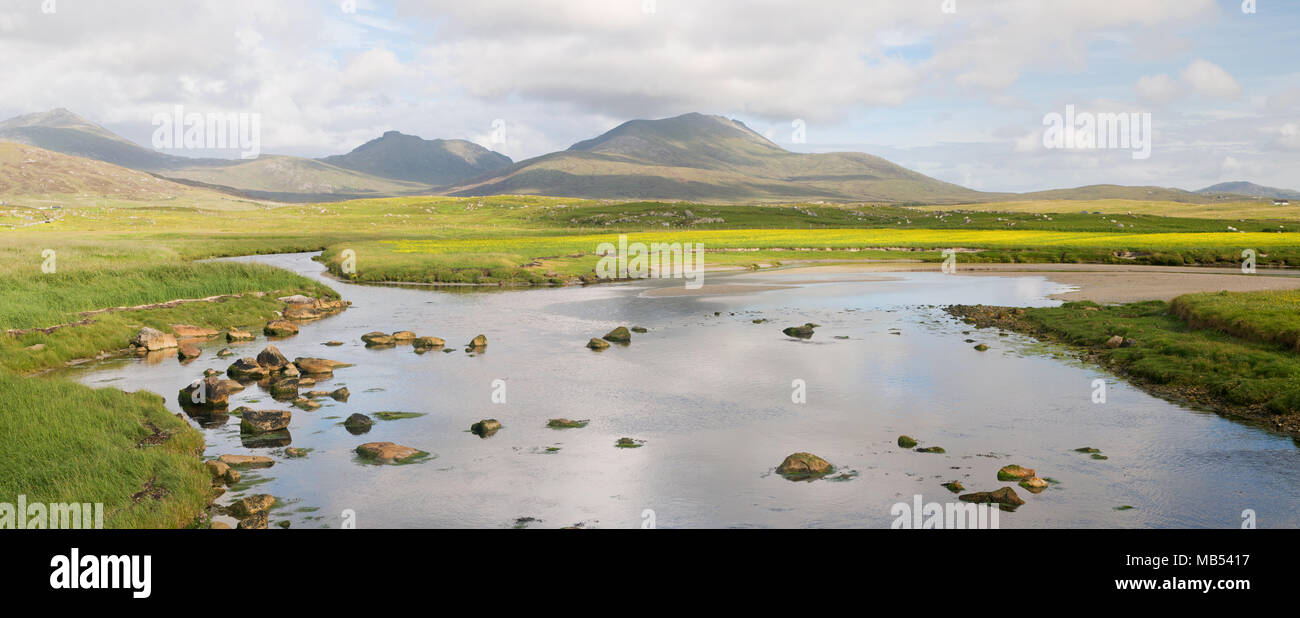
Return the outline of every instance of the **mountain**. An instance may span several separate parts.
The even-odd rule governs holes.
[[[413,194],[428,194],[434,192],[428,185],[381,177],[335,166],[322,161],[297,157],[273,155],[262,155],[255,159],[228,161],[221,165],[198,164],[188,167],[163,170],[158,173],[166,178],[198,183],[214,188],[225,188],[254,198],[291,202],[331,201]]]
[[[1016,194],[980,192],[925,176],[870,154],[846,152],[810,154],[787,151],[736,120],[696,113],[656,120],[632,120],[594,138],[578,142],[566,150],[515,163],[510,158],[464,140],[428,140],[391,130],[345,154],[316,159],[266,154],[254,160],[204,159],[174,156],[142,147],[63,108],[19,117],[0,123],[0,139],[143,171],[194,188],[221,191],[237,197],[294,202],[326,201],[404,195],[442,195],[465,196],[525,194],[583,198],[735,202],[854,201],[945,204],[1022,200],[1082,200],[1115,199],[1193,203],[1240,201],[1249,197],[1300,199],[1300,193],[1242,182],[1222,183],[1194,192],[1174,188],[1099,185]]]
[[[419,183],[431,186],[448,185],[508,167],[514,162],[508,157],[466,140],[428,140],[390,130],[379,138],[362,145],[345,155],[330,156],[319,160],[334,166],[380,177]]]
[[[51,111],[20,116],[0,123],[0,140],[15,142],[65,154],[93,159],[138,170],[161,170],[180,165],[193,165],[195,160],[163,154],[140,146],[61,107]]]
[[[0,203],[11,202],[33,205],[102,204],[105,198],[159,204],[178,204],[209,209],[245,209],[255,207],[251,202],[220,192],[170,181],[151,174],[91,159],[64,154],[18,143],[0,141]]]
[[[991,199],[989,195],[933,179],[871,155],[859,153],[802,154],[785,150],[734,119],[693,113],[672,118],[629,121],[595,138],[575,144],[567,150],[523,161],[493,174],[484,175],[447,190],[450,195],[530,194],[586,198],[737,201],[770,201],[822,200],[956,203]]]
[[[1010,201],[1035,200],[1124,200],[1190,203],[1206,203],[1232,201],[1240,201],[1242,196],[1224,196],[1198,193],[1175,188],[1148,186],[1102,185],[1089,185],[1079,187],[1048,190],[1017,194],[1011,197]]]
[[[1216,195],[1229,194],[1267,198],[1300,199],[1300,191],[1296,191],[1264,186],[1249,182],[1237,181],[1216,184],[1199,190],[1194,193],[1206,195]]]
[[[434,186],[453,183],[508,166],[511,159],[463,140],[428,140],[391,132],[348,153],[320,160],[267,154],[252,160],[179,157],[140,146],[63,108],[50,111],[17,117],[0,123],[0,141],[8,141],[151,173],[189,185],[224,191],[238,196],[296,202],[323,201],[386,196],[436,193]]]

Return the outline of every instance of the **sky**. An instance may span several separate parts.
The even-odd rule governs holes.
[[[1028,191],[1102,183],[1197,188],[1232,179],[1300,190],[1300,0],[296,0],[0,0],[0,118],[64,107],[141,144],[150,145],[155,115],[183,105],[185,112],[259,114],[262,152],[315,157],[343,153],[391,129],[428,138],[468,138],[519,160],[565,148],[635,118],[663,118],[694,111],[737,118],[786,149],[801,152],[858,151],[874,154],[943,180],[986,191]],[[1068,108],[1082,114],[1131,114],[1151,128],[1150,157],[1134,158],[1132,148],[1048,148],[1044,142],[1045,121]]]

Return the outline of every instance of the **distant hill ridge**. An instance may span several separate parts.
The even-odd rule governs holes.
[[[465,140],[429,140],[395,131],[388,131],[378,138],[362,145],[345,155],[337,155],[318,159],[323,162],[347,169],[383,177],[435,186],[450,184],[472,177],[504,168],[514,163],[509,157]]]
[[[1291,199],[1300,199],[1300,191],[1290,190],[1264,186],[1249,182],[1239,181],[1218,183],[1195,192],[1202,195],[1231,194],[1268,198]]]
[[[790,153],[737,120],[697,113],[653,120],[631,120],[567,149],[518,162],[467,140],[423,138],[391,130],[345,154],[313,159],[268,154],[252,160],[202,159],[174,156],[142,147],[64,108],[17,117],[0,123],[0,138],[60,153],[92,159],[238,195],[285,201],[317,201],[419,194],[464,196],[524,194],[603,199],[635,199],[745,202],[843,201],[946,204],[1039,199],[1123,199],[1201,203],[1255,198],[1300,199],[1300,192],[1240,182],[1221,183],[1193,192],[1175,188],[1099,185],[1016,194],[980,192],[929,177],[870,154],[852,152]]]

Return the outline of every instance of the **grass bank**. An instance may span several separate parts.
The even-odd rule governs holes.
[[[1160,396],[1188,401],[1295,436],[1300,436],[1300,355],[1278,343],[1237,336],[1223,330],[1190,324],[1173,311],[1169,302],[1154,301],[1104,307],[1090,302],[1067,303],[1061,307],[1020,309],[984,306],[950,306],[948,312],[978,327],[993,327],[1024,333],[1042,340],[1075,346],[1084,357]],[[1270,331],[1285,329],[1284,322],[1261,320],[1258,327]],[[1107,341],[1116,336],[1134,341],[1125,347],[1107,347]],[[1229,297],[1242,296],[1241,302],[1264,302],[1245,294],[1225,294]]]
[[[1185,295],[1174,300],[1170,310],[1190,325],[1200,328],[1213,328],[1248,340],[1276,344],[1300,353],[1300,291],[1272,291],[1248,293],[1214,293]]]
[[[202,523],[201,516],[211,499],[211,480],[198,457],[205,447],[202,434],[168,412],[161,397],[150,393],[127,393],[111,388],[93,389],[66,379],[20,375],[64,366],[70,361],[122,350],[143,326],[170,332],[176,323],[222,330],[233,326],[259,328],[285,306],[275,298],[299,293],[336,299],[333,290],[292,272],[255,264],[189,262],[165,243],[129,242],[78,235],[14,234],[0,250],[11,267],[0,275],[0,329],[14,332],[0,336],[0,438],[5,442],[0,463],[0,501],[15,504],[20,494],[30,503],[104,503],[107,528],[173,528]],[[143,309],[104,310],[211,297],[219,300]],[[53,267],[44,269],[43,246],[55,251]]]
[[[105,528],[178,528],[192,524],[211,499],[211,479],[197,456],[205,447],[202,435],[166,410],[160,396],[149,393],[126,393],[112,388],[94,389],[62,379],[25,378],[0,368],[0,436],[4,443],[4,457],[0,459],[0,501],[16,503],[18,495],[25,495],[29,503],[103,503]]]

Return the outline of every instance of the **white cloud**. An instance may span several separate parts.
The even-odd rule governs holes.
[[[1193,185],[1222,173],[1224,156],[1269,163],[1260,168],[1280,185],[1296,163],[1296,135],[1284,132],[1300,108],[1300,75],[1274,72],[1256,103],[1238,96],[1243,84],[1258,90],[1265,70],[1245,68],[1210,54],[1211,44],[1188,33],[1224,18],[1216,0],[959,0],[956,15],[942,14],[936,1],[657,0],[654,14],[644,13],[641,0],[397,0],[397,5],[361,0],[358,14],[344,15],[335,2],[239,0],[60,2],[58,15],[41,15],[35,2],[0,0],[0,117],[64,106],[147,144],[152,113],[183,103],[189,111],[262,113],[264,152],[318,156],[346,151],[391,129],[432,138],[477,138],[517,159],[558,150],[635,117],[662,117],[690,111],[737,115],[786,144],[792,118],[808,121],[811,151],[820,139],[839,141],[835,146],[916,161],[946,180],[977,178],[982,187],[1028,189],[1102,181]],[[1149,105],[1172,104],[1159,114],[1159,152],[1142,166],[1114,157],[1041,152],[1041,113],[1090,98],[1118,99],[1128,93]],[[505,145],[488,142],[494,118],[509,123]],[[880,145],[935,145],[922,158]],[[1269,38],[1233,39],[1222,39],[1247,48],[1270,47]],[[1240,74],[1241,83],[1223,68],[1198,57],[1213,57]],[[1106,103],[1127,110],[1133,102]]]
[[[1220,66],[1199,58],[1186,67],[1181,74],[1182,80],[1197,92],[1207,96],[1225,98],[1235,97],[1240,93],[1241,89],[1235,78]]]

